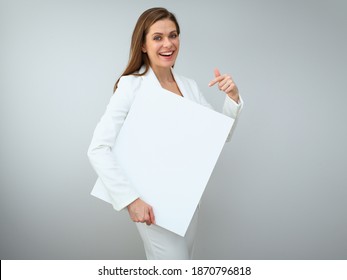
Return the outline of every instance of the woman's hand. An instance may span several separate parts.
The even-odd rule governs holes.
[[[148,225],[155,224],[155,219],[152,207],[139,198],[138,198],[127,206],[129,214],[132,220],[132,221],[137,222],[145,223]]]
[[[238,89],[231,76],[227,74],[221,75],[217,67],[214,71],[215,79],[214,79],[210,82],[208,86],[210,87],[217,83],[218,83],[218,88],[222,91],[223,91],[232,99],[237,103],[239,103],[239,94]]]

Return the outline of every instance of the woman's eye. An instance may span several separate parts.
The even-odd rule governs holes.
[[[157,41],[161,40],[161,37],[160,36],[156,36],[155,35],[154,40],[158,40]]]
[[[177,34],[173,34],[169,37],[174,38],[178,37],[177,36]]]

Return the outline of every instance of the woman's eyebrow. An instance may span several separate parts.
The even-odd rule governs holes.
[[[164,33],[159,32],[156,32],[152,33],[152,35],[163,35]],[[173,33],[177,33],[177,30],[172,30],[174,31],[170,31],[169,34]]]

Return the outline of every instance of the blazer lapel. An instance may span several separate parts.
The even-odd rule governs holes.
[[[171,68],[171,71],[174,78],[178,87],[184,98],[188,98],[189,100],[189,97],[186,89],[182,81],[179,76],[179,75],[176,74],[173,68]]]
[[[149,67],[149,69],[147,73],[145,75],[141,76],[146,84],[147,85],[153,88],[158,88],[163,89],[160,84],[160,83],[157,78],[151,67]],[[140,69],[140,73],[144,72],[145,68],[145,66],[142,66]]]
[[[157,87],[171,94],[175,94],[163,88],[162,87],[151,67],[150,67],[148,71],[145,75],[142,76],[147,85],[153,87],[157,88]],[[173,68],[171,68],[171,71],[174,78],[176,82],[178,87],[184,98],[189,99],[193,99],[190,93],[185,84],[182,80],[179,75],[176,74]],[[145,72],[144,71],[146,66],[142,66],[140,69],[139,73]]]

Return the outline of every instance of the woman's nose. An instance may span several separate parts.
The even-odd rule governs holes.
[[[166,37],[164,39],[163,46],[166,47],[171,47],[172,46],[172,42],[171,42],[170,38]]]

